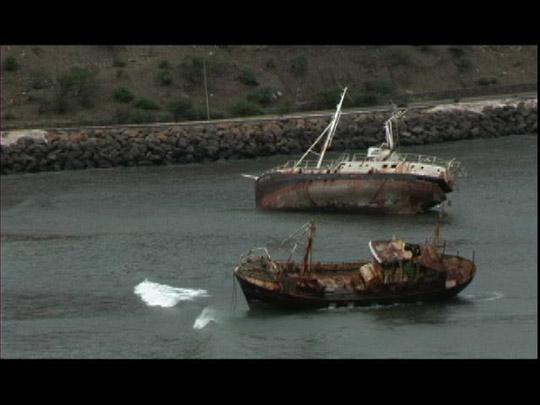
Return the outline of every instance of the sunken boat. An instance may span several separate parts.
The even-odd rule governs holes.
[[[293,235],[281,242],[281,246],[290,246],[289,258],[285,260],[277,260],[271,257],[267,247],[253,249],[241,257],[240,264],[234,269],[234,274],[239,283],[250,308],[271,307],[287,309],[347,307],[444,300],[455,296],[472,282],[475,273],[474,251],[472,260],[455,255],[445,254],[445,246],[439,242],[439,222],[436,228],[433,239],[422,244],[410,243],[400,239],[370,241],[369,246],[372,256],[371,260],[342,263],[330,263],[314,262],[312,257],[315,226],[313,222],[309,222]],[[302,260],[292,260],[295,250],[302,245],[306,247]]]
[[[437,157],[399,152],[397,147],[399,143],[398,132],[394,133],[394,127],[407,110],[396,110],[384,124],[386,140],[381,146],[368,148],[367,154],[345,154],[336,160],[325,160],[325,155],[332,143],[341,115],[341,109],[347,88],[345,88],[331,121],[305,153],[296,161],[290,161],[281,166],[269,170],[258,176],[243,174],[255,180],[255,198],[257,208],[270,210],[337,211],[389,214],[415,214],[429,210],[447,200],[447,194],[454,190],[457,175],[465,173],[460,164],[456,159],[446,160]],[[306,159],[311,155],[316,156],[316,160]]]

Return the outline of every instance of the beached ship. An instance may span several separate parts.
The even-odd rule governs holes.
[[[369,248],[372,255],[372,261],[360,261],[345,263],[328,263],[314,262],[312,257],[315,226],[311,221],[302,227],[298,232],[281,242],[281,246],[290,246],[289,258],[285,260],[277,260],[271,257],[267,247],[253,249],[241,257],[240,264],[234,269],[234,274],[240,285],[250,308],[264,307],[295,308],[324,308],[329,307],[379,305],[406,302],[429,301],[447,299],[456,295],[472,281],[476,270],[473,253],[472,261],[456,255],[445,254],[445,246],[439,242],[439,222],[432,240],[423,244],[409,243],[399,239],[369,242]],[[305,245],[305,253],[301,261],[292,260],[295,250],[302,245],[302,239]]]
[[[454,189],[457,175],[463,172],[460,163],[456,159],[446,160],[437,157],[397,152],[398,134],[393,131],[398,119],[405,115],[406,110],[396,110],[385,123],[386,142],[380,146],[368,148],[367,154],[344,155],[336,160],[325,160],[325,154],[330,147],[341,115],[341,108],[347,89],[345,88],[330,123],[298,161],[290,161],[283,165],[264,172],[259,176],[243,175],[255,179],[255,191],[256,207],[263,209],[292,210],[325,210],[376,213],[414,214],[422,212],[440,204],[447,199],[446,195]],[[306,160],[309,155],[317,155],[317,160]]]

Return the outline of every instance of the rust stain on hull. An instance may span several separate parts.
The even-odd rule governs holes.
[[[261,209],[294,210],[332,210],[375,213],[415,214],[425,211],[446,200],[446,192],[452,191],[448,185],[437,179],[400,174],[379,176],[379,175],[362,175],[318,174],[313,175],[272,173],[257,180],[256,185],[256,206]]]

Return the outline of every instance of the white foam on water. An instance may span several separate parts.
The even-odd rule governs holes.
[[[194,322],[193,329],[202,329],[206,326],[211,322],[216,322],[217,324],[217,316],[216,312],[213,308],[209,307],[207,307],[203,309],[201,313]]]
[[[134,293],[140,296],[145,303],[150,306],[172,307],[181,301],[190,301],[200,297],[207,297],[208,295],[207,290],[199,289],[177,288],[162,284],[151,282],[146,279],[134,288]]]
[[[390,304],[374,304],[363,306],[357,305],[359,306],[352,306],[350,305],[337,307],[335,304],[331,304],[327,307],[318,309],[315,311],[322,312],[327,312],[331,313],[336,312],[361,312],[377,310],[382,310],[387,309],[398,306],[405,305],[400,303],[394,303]],[[421,302],[417,302],[417,304],[424,304]]]
[[[504,297],[503,293],[499,291],[495,291],[491,292],[487,292],[482,294],[474,295],[476,294],[467,294],[462,297],[473,300],[479,302],[483,302],[494,301],[500,299]]]

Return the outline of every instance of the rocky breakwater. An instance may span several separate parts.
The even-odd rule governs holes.
[[[330,120],[329,116],[296,118],[279,118],[243,121],[239,120],[132,127],[101,127],[40,131],[22,131],[3,133],[0,154],[1,174],[28,172],[70,170],[89,168],[109,168],[119,166],[138,166],[191,163],[224,159],[239,159],[280,154],[299,154],[309,147]],[[411,109],[399,125],[400,141],[401,145],[409,145],[477,138],[485,138],[516,134],[537,134],[537,99],[523,101],[504,101],[448,105],[429,108]],[[360,150],[382,142],[384,138],[383,123],[389,116],[389,112],[352,112],[343,114],[331,150]],[[31,132],[35,135],[24,135]]]

